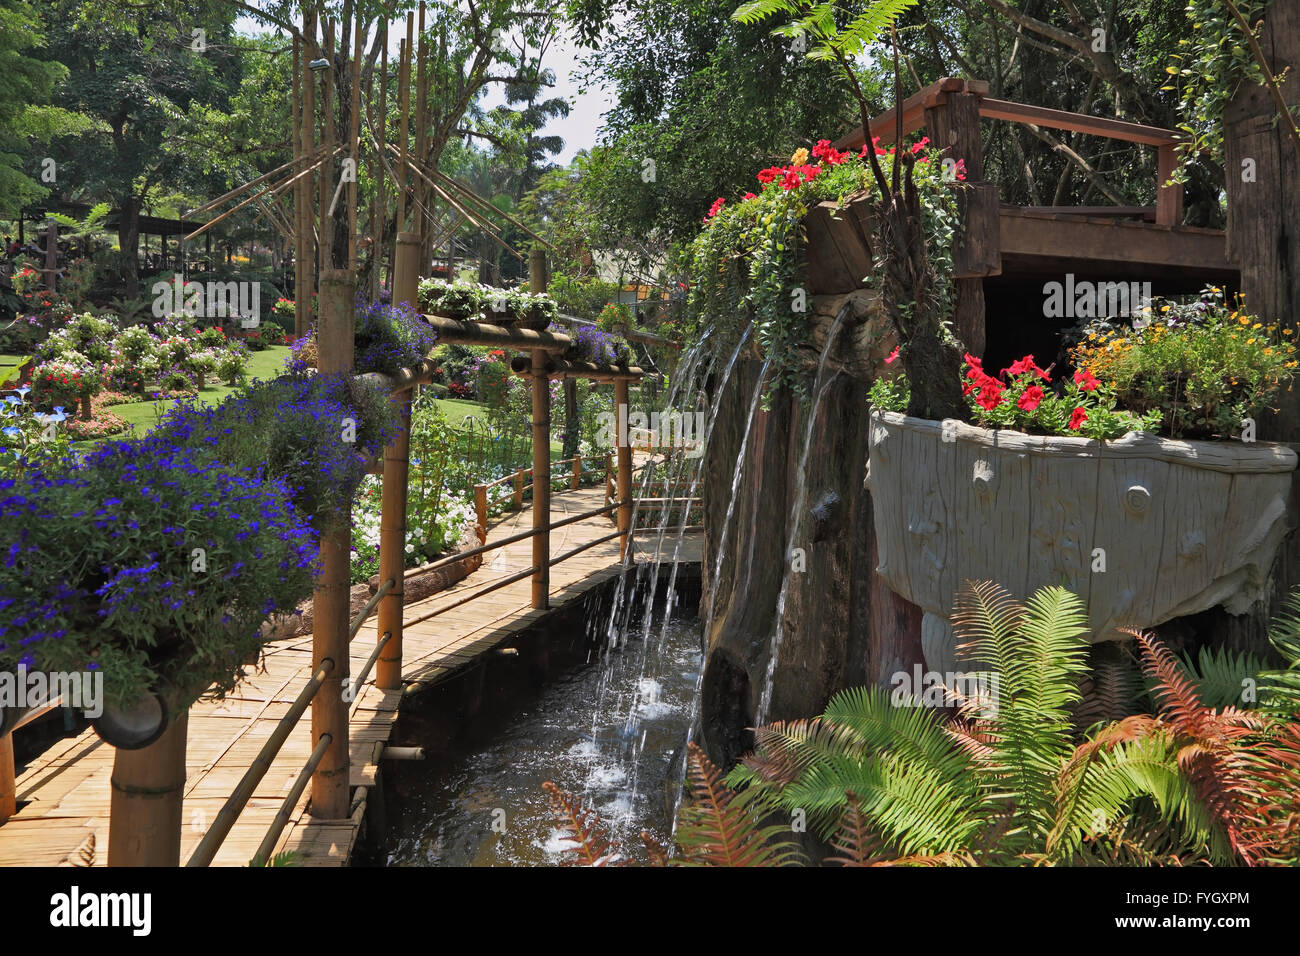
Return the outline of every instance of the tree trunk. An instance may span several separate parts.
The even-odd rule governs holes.
[[[577,396],[577,383],[575,379],[566,378],[563,384],[565,427],[562,456],[565,460],[571,458],[578,453],[580,438],[580,429],[579,408]]]
[[[132,196],[120,203],[120,215],[118,227],[118,236],[120,252],[120,276],[124,286],[124,298],[129,299],[139,295],[139,217],[141,206],[141,199],[137,196]]]
[[[1267,87],[1244,81],[1224,110],[1225,176],[1228,209],[1227,232],[1229,259],[1240,268],[1245,308],[1266,324],[1275,321],[1285,329],[1300,331],[1300,184],[1300,153],[1284,125],[1277,121],[1278,109]],[[1270,605],[1242,618],[1228,618],[1227,638],[1238,646],[1265,647],[1265,621],[1277,611],[1287,592],[1300,583],[1300,535],[1290,535],[1275,566],[1275,591]],[[1300,0],[1275,0],[1266,10],[1259,42],[1274,75],[1300,68]],[[1300,390],[1294,387],[1280,396],[1277,415],[1265,414],[1257,424],[1260,439],[1300,442]],[[1281,85],[1282,94],[1293,109],[1300,100],[1300,87],[1289,81]],[[1300,482],[1293,478],[1291,498],[1292,522],[1300,511]],[[1253,166],[1254,181],[1245,181],[1246,168]]]

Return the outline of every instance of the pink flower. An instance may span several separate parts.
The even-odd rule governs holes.
[[[898,359],[899,355],[899,349],[897,346],[892,352],[885,360],[885,364],[891,364]]]

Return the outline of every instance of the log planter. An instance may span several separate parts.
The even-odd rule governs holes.
[[[951,668],[955,658],[949,623],[955,595],[965,581],[992,579],[1024,599],[1043,586],[1063,585],[1086,601],[1092,642],[1119,639],[1118,626],[1150,627],[1220,605],[1238,615],[1265,596],[1273,560],[1287,528],[1287,498],[1297,455],[1287,447],[1271,443],[1176,441],[1137,432],[1109,442],[984,429],[949,419],[941,423],[878,410],[871,415],[868,483],[875,503],[874,522],[879,552],[877,571],[893,591],[925,610],[922,640],[930,667]]]

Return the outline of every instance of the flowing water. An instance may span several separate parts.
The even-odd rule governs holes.
[[[788,523],[790,530],[785,551],[784,571],[776,608],[775,627],[770,647],[764,683],[755,723],[759,726],[765,723],[771,703],[775,673],[784,630],[784,613],[792,571],[791,552],[798,542],[807,493],[806,468],[819,408],[825,392],[834,380],[834,374],[822,382],[828,356],[847,311],[842,309],[837,315],[829,331],[821,353],[814,383],[814,394],[808,410],[802,450],[796,475],[796,489]]]
[[[418,774],[405,767],[389,806],[397,810],[381,862],[394,866],[535,866],[562,862],[567,847],[541,785],[548,780],[584,798],[623,845],[629,858],[643,860],[644,850],[637,835],[645,828],[666,842],[671,829],[665,789],[677,776],[673,758],[683,743],[700,662],[698,621],[679,618],[667,621],[654,648],[642,655],[641,639],[634,636],[621,651],[573,668],[484,725],[482,735],[472,735]],[[621,704],[631,696],[638,701],[632,740]],[[607,685],[606,704],[592,721],[592,702],[601,683]]]

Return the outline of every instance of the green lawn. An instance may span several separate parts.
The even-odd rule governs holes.
[[[173,400],[161,401],[148,400],[109,407],[109,411],[135,427],[135,434],[138,438],[155,425],[158,417],[174,404]],[[272,346],[263,351],[251,353],[248,368],[248,378],[270,379],[280,374],[290,350],[289,346]],[[197,397],[206,405],[216,405],[233,392],[234,388],[217,382],[206,384]]]

